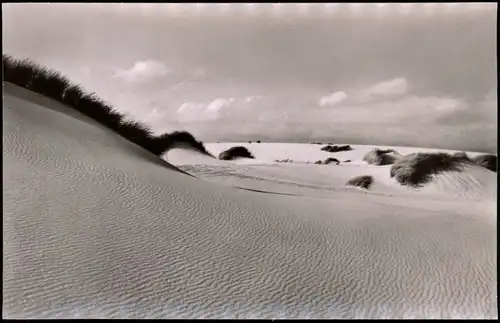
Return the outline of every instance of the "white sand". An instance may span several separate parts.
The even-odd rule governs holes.
[[[451,196],[450,191],[465,191],[453,174],[435,180],[433,192],[407,192],[388,180],[388,168],[372,168],[356,160],[350,165],[269,165],[268,160],[306,157],[316,159],[315,153],[344,160],[355,152],[317,153],[321,146],[313,145],[305,151],[292,145],[265,145],[251,149],[261,164],[247,161],[224,162],[177,149],[165,156],[174,164],[183,165],[200,178],[185,175],[111,132],[83,119],[61,113],[50,100],[27,100],[32,95],[23,90],[5,86],[3,116],[4,198],[4,255],[3,312],[4,318],[296,318],[497,318],[496,235],[496,201],[487,195],[497,175],[474,170],[463,177],[465,182],[474,179],[475,185],[464,186],[478,194]],[[351,176],[371,173],[381,182],[370,191],[342,187]],[[235,186],[296,195],[292,196],[238,190]],[[214,144],[207,147],[215,154],[225,148]]]
[[[332,192],[354,192],[346,186],[346,182],[353,177],[365,175],[373,176],[375,181],[369,192],[373,194],[392,196],[409,196],[413,199],[415,194],[422,196],[425,200],[466,198],[482,201],[486,199],[497,199],[496,174],[484,168],[477,166],[467,167],[467,171],[446,173],[434,176],[434,181],[417,190],[401,186],[396,180],[390,177],[391,165],[381,166],[370,165],[362,160],[367,152],[379,146],[365,145],[350,145],[354,150],[335,153],[324,152],[319,149],[325,145],[274,143],[207,143],[206,148],[215,156],[233,146],[244,146],[250,150],[256,159],[239,159],[232,161],[222,161],[191,151],[180,149],[174,149],[168,152],[165,157],[168,161],[179,168],[203,178],[231,185],[236,184],[257,189],[272,189],[303,196],[332,197]],[[457,151],[419,148],[381,146],[381,148],[392,148],[404,155],[416,152],[437,152],[442,151],[453,153]],[[337,158],[341,164],[315,165],[314,161],[323,160],[329,157]],[[293,163],[279,163],[274,160],[292,159]],[[471,158],[482,153],[467,152]],[[355,190],[355,193],[368,193],[365,191]]]

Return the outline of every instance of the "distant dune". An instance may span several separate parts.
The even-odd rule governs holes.
[[[204,144],[208,153],[171,144],[161,160],[156,151],[138,145],[147,129],[119,133],[110,120],[108,125],[78,111],[63,102],[38,95],[24,88],[4,83],[3,120],[3,203],[4,207],[3,318],[389,318],[497,318],[497,282],[496,173],[471,163],[460,172],[444,172],[435,176],[421,188],[404,187],[389,175],[391,167],[370,165],[361,158],[375,146],[353,145],[354,150],[335,153],[335,158],[352,161],[329,167],[303,163],[275,163],[276,158],[310,163],[332,156],[312,144],[238,143]],[[213,157],[232,147],[250,145],[254,159],[219,160]],[[346,188],[346,182],[357,176],[372,176],[373,182],[368,190]],[[395,149],[402,154],[437,151],[400,147]],[[472,160],[477,153],[467,152]]]
[[[342,192],[347,181],[355,177],[366,175],[373,176],[374,183],[369,190],[374,194],[381,194],[395,196],[411,196],[418,195],[434,199],[439,196],[441,198],[496,199],[496,174],[483,168],[475,166],[471,163],[462,175],[445,174],[441,177],[433,175],[432,180],[421,187],[410,187],[400,184],[390,173],[391,165],[373,165],[363,160],[377,149],[395,157],[405,155],[410,155],[416,152],[433,153],[440,153],[444,150],[420,148],[390,147],[379,148],[369,145],[353,145],[354,150],[336,153],[339,158],[338,171],[334,171],[329,167],[308,167],[318,160],[322,162],[332,155],[327,152],[317,150],[316,146],[308,144],[274,143],[268,143],[263,146],[252,146],[252,150],[256,153],[259,158],[253,162],[250,160],[244,163],[237,161],[227,161],[233,165],[244,165],[248,167],[243,170],[233,169],[228,179],[220,174],[210,179],[220,182],[240,181],[244,178],[252,178],[259,179],[259,183],[245,180],[247,184],[257,188],[264,188],[267,184],[274,187],[276,180],[284,184],[285,191],[291,193],[297,193],[295,186],[301,189],[312,188],[308,193],[314,196],[331,196],[331,191]],[[207,148],[212,154],[216,154],[234,145],[246,145],[242,143],[206,143]],[[439,189],[435,187],[439,178],[449,177],[449,181],[457,180],[457,183],[448,185]],[[189,158],[168,158],[175,165],[184,165],[189,164]],[[280,161],[279,168],[274,167],[267,171],[263,165],[273,165]],[[479,152],[468,152],[468,156],[482,156]],[[464,183],[463,176],[469,176],[471,181]],[[453,151],[443,151],[449,154],[458,153]],[[247,168],[254,164],[255,168]],[[203,172],[204,176],[208,176],[207,172]],[[203,165],[196,169],[203,169]],[[473,189],[470,185],[475,185]]]

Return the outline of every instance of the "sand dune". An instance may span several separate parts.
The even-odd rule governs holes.
[[[49,108],[50,100],[35,102],[26,99],[27,91],[12,92],[5,86],[3,110],[4,206],[4,257],[3,318],[423,318],[493,318],[498,316],[496,296],[496,211],[492,200],[448,199],[437,197],[431,202],[423,195],[394,196],[356,192],[343,187],[351,175],[375,175],[375,183],[397,192],[402,189],[381,182],[386,168],[353,163],[348,165],[267,165],[265,161],[283,158],[300,159],[305,153],[285,144],[286,155],[263,144],[250,147],[259,164],[240,164],[207,158],[191,164],[220,172],[209,179],[191,177],[122,138],[101,127]],[[286,196],[235,189],[234,185],[255,190],[256,174],[267,180],[259,181],[283,194],[286,186],[301,196]],[[224,177],[222,169],[242,175],[240,182],[232,174],[223,185],[211,179]],[[323,159],[329,154],[310,144],[310,158]],[[354,151],[335,153],[335,157],[342,160],[351,158],[357,147]],[[165,158],[173,164],[178,150],[173,149]],[[206,145],[214,154],[227,148]],[[490,179],[477,175],[479,187]],[[443,177],[439,185],[448,189],[448,177]],[[313,169],[322,176],[308,176],[306,169]],[[315,190],[330,198],[316,198]],[[300,185],[280,184],[280,180]],[[269,151],[269,157],[260,152]]]
[[[477,198],[487,198],[495,200],[497,196],[496,174],[482,167],[472,165],[467,167],[463,172],[449,172],[434,176],[434,179],[430,185],[426,185],[420,190],[424,192],[441,193],[454,197]]]
[[[370,145],[351,145],[355,150],[336,153],[330,153],[321,151],[318,146],[307,144],[286,144],[262,143],[258,145],[250,144],[245,147],[255,152],[256,159],[245,159],[230,161],[222,161],[210,158],[195,152],[188,152],[184,150],[173,150],[164,156],[169,162],[188,172],[219,183],[246,185],[251,188],[261,189],[270,188],[293,194],[331,197],[331,191],[339,192],[352,191],[346,187],[346,182],[354,177],[366,175],[372,176],[375,180],[369,191],[373,193],[394,196],[422,195],[432,199],[437,198],[496,199],[496,173],[474,165],[467,166],[465,171],[460,173],[452,172],[434,176],[434,180],[427,184],[422,188],[409,188],[403,186],[390,176],[390,165],[381,166],[371,165],[363,160],[364,155],[375,147]],[[246,145],[242,143],[222,143],[212,144],[208,143],[206,147],[211,153],[215,155],[231,146]],[[403,147],[396,147],[406,154],[417,152],[440,152],[444,150]],[[315,165],[314,161],[328,158],[328,156],[334,156],[342,162],[338,165],[334,164],[326,165]],[[293,162],[283,163],[275,162],[277,155],[283,159],[292,156]],[[469,155],[474,156],[482,154],[472,151]],[[351,160],[347,164],[344,160]],[[451,153],[455,151],[444,151]]]

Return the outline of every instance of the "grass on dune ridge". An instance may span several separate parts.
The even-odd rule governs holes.
[[[402,185],[413,187],[420,187],[431,181],[434,175],[452,171],[453,172],[461,172],[467,164],[471,164],[462,154],[432,153],[414,153],[398,158],[391,168],[390,173],[391,178],[394,178]]]
[[[177,144],[184,143],[202,153],[213,157],[206,149],[201,141],[197,141],[193,135],[186,131],[177,131],[156,136],[146,124],[132,120],[125,120],[125,116],[103,101],[92,93],[88,93],[80,86],[74,84],[58,71],[41,66],[28,59],[16,59],[9,55],[3,54],[2,66],[3,70],[3,81],[8,82],[58,101],[109,128],[128,140],[147,150],[155,155],[159,156],[166,152]]]

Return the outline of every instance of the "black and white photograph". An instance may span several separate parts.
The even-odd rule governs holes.
[[[3,319],[498,319],[497,280],[497,142],[498,135],[497,80],[497,3],[91,3],[2,3],[3,253]]]

